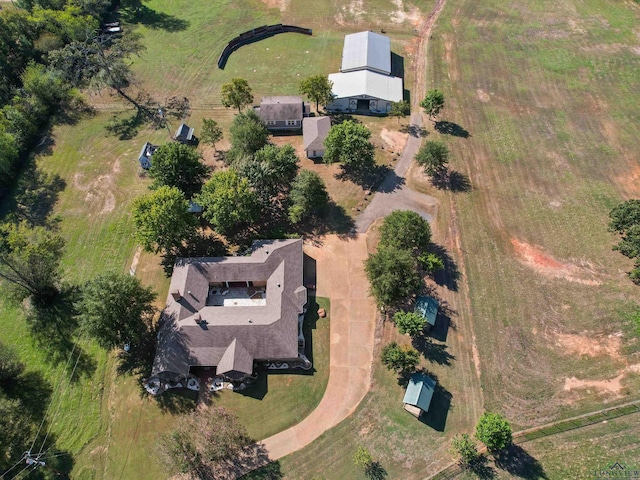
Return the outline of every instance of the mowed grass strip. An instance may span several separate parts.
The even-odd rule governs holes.
[[[448,103],[441,117],[468,129],[470,138],[443,137],[453,150],[452,167],[469,176],[473,191],[455,197],[470,289],[474,324],[480,351],[483,389],[487,408],[504,412],[518,426],[530,426],[629,400],[640,383],[638,375],[627,369],[639,345],[624,314],[636,303],[637,289],[624,275],[630,263],[611,249],[616,240],[607,230],[608,211],[620,201],[640,194],[635,178],[639,167],[633,153],[640,148],[635,131],[639,93],[629,90],[629,77],[637,74],[639,42],[633,30],[640,14],[632,4],[606,1],[513,3],[509,6],[499,1],[469,2],[447,8],[430,43],[428,76],[433,86],[444,88]],[[595,382],[614,379],[622,374],[620,386],[610,390]],[[566,383],[575,377],[577,384]]]

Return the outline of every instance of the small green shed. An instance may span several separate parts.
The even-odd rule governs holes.
[[[438,301],[431,297],[427,296],[417,296],[414,312],[423,316],[427,320],[428,328],[435,326],[439,305]]]
[[[411,376],[403,401],[405,410],[418,418],[422,412],[428,412],[432,398],[436,385],[436,381],[426,375],[419,373],[415,373]]]

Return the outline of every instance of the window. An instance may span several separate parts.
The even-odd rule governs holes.
[[[272,126],[276,125],[276,121],[274,120],[269,120],[265,123],[267,123],[267,125]]]
[[[287,126],[295,126],[297,125],[297,121],[295,120],[287,120],[286,123]]]

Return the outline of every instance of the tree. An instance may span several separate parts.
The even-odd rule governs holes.
[[[512,444],[512,429],[508,421],[500,414],[485,412],[478,421],[476,428],[475,437],[484,444],[491,453],[495,453],[505,449]]]
[[[365,263],[365,270],[370,283],[370,291],[379,306],[395,306],[404,303],[422,287],[422,280],[417,269],[416,259],[411,252],[393,247],[384,247],[368,257]]]
[[[324,142],[326,148],[323,160],[326,163],[331,164],[335,162],[342,162],[344,166],[358,170],[374,166],[374,147],[369,140],[371,136],[371,132],[363,125],[354,122],[349,120],[336,125],[332,126]]]
[[[319,104],[321,104],[325,107],[333,98],[332,87],[333,89],[333,83],[325,75],[314,75],[305,79],[300,82],[299,90],[301,94],[305,95],[316,104],[316,111],[318,111]]]
[[[203,121],[203,125],[200,136],[200,139],[203,143],[210,144],[216,152],[216,143],[222,140],[223,136],[223,133],[221,128],[215,120],[205,118]]]
[[[17,380],[24,370],[24,364],[19,359],[15,351],[7,345],[0,341],[0,387],[5,386]]]
[[[151,188],[156,189],[163,186],[176,187],[189,199],[199,192],[209,172],[209,168],[203,163],[197,150],[192,146],[174,142],[161,145],[154,154],[152,164],[149,170],[149,176],[153,181]]]
[[[251,156],[269,143],[269,132],[256,113],[252,110],[248,110],[235,116],[230,128],[231,143],[232,147],[229,156],[236,160],[246,156]]]
[[[464,466],[470,466],[479,460],[480,456],[475,443],[468,434],[464,433],[464,434],[455,435],[452,439],[451,444],[451,453],[459,458],[459,463]]]
[[[201,193],[196,196],[196,202],[203,207],[203,215],[217,232],[223,235],[240,226],[253,223],[258,217],[259,213],[258,207],[258,197],[251,188],[247,179],[240,176],[235,169],[231,168],[227,170],[215,172],[209,180],[203,187]]]
[[[182,192],[175,187],[163,186],[150,193],[137,198],[133,204],[133,217],[136,230],[135,234],[136,238],[146,251],[156,253],[162,252],[168,254],[180,248],[185,240],[192,238],[196,231],[196,221],[192,214],[188,212],[189,205]]]
[[[418,262],[423,271],[428,275],[432,275],[437,272],[444,269],[445,267],[444,261],[437,254],[430,252],[422,252],[418,257]]]
[[[392,342],[383,347],[381,354],[381,362],[389,369],[401,373],[407,372],[415,369],[419,362],[419,352],[408,345],[399,346],[396,342]]]
[[[298,223],[308,216],[323,209],[329,203],[329,197],[324,183],[320,176],[315,172],[308,170],[302,170],[293,183],[289,197],[291,204],[288,215],[292,223]]]
[[[254,102],[253,101],[252,91],[247,81],[241,78],[233,78],[230,82],[222,85],[221,100],[224,106],[228,108],[233,107],[238,109],[238,113],[241,113],[241,108]]]
[[[364,468],[368,467],[373,462],[373,458],[371,454],[367,448],[363,446],[359,446],[353,458],[354,464],[359,467]]]
[[[234,166],[242,177],[247,178],[263,205],[268,206],[276,202],[278,198],[288,193],[299,169],[299,160],[293,147],[288,144],[283,146],[265,145],[252,156],[245,157],[235,162]]]
[[[384,247],[391,246],[401,249],[408,250],[414,253],[422,252],[429,247],[431,240],[431,232],[429,222],[423,218],[418,213],[408,210],[396,210],[385,217],[380,228],[380,245]]]
[[[423,334],[427,323],[427,321],[425,317],[419,314],[412,312],[400,312],[395,312],[394,321],[400,334],[407,334],[413,338]]]
[[[206,409],[198,409],[188,415],[184,415],[179,418],[173,431],[159,437],[156,450],[160,461],[170,472],[190,473],[202,478],[215,478],[216,467],[220,467],[222,462],[233,459],[252,442],[245,429],[234,415],[228,412],[222,406]]]
[[[395,117],[399,119],[401,117],[405,117],[410,114],[410,110],[411,108],[409,102],[405,100],[397,102],[392,102],[391,107],[388,113],[389,117]]]
[[[104,348],[108,350],[129,343],[134,346],[139,346],[150,332],[155,311],[154,303],[156,296],[152,289],[143,286],[138,278],[127,274],[111,272],[104,272],[88,282],[82,287],[80,300],[76,304],[80,326]]]
[[[621,241],[613,248],[628,258],[635,259],[635,265],[629,275],[634,283],[640,284],[640,200],[636,200],[632,199],[624,202],[612,209],[609,215],[610,216],[609,231],[617,233],[621,236]]]
[[[424,99],[420,102],[420,106],[423,108],[424,112],[428,115],[430,119],[436,118],[444,107],[445,99],[443,92],[437,89],[433,89],[428,91]]]
[[[0,277],[8,282],[13,288],[13,293],[21,300],[30,295],[36,302],[48,303],[52,301],[59,292],[58,286],[60,277],[60,264],[65,242],[61,237],[42,227],[29,228],[25,222],[17,224],[4,225],[0,230]]]
[[[449,155],[449,151],[446,145],[440,141],[435,140],[431,141],[426,141],[419,151],[415,158],[419,165],[423,167],[426,174],[435,177],[443,175],[447,170]]]

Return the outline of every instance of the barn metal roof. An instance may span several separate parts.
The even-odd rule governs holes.
[[[344,73],[335,73],[329,75],[329,80],[334,83],[332,91],[336,99],[355,97],[368,97],[385,100],[393,102],[398,102],[403,100],[403,83],[402,78],[389,76],[366,70],[360,70]]]
[[[430,405],[436,384],[435,380],[421,373],[415,373],[411,376],[403,401],[403,403],[415,406],[426,412],[429,410]]]
[[[364,69],[368,69],[389,75],[391,71],[391,59],[390,38],[370,31],[365,31],[357,33],[346,35],[344,42],[341,71],[346,72]]]

